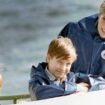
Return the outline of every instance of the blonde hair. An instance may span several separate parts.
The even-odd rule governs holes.
[[[51,41],[51,43],[49,45],[47,55],[50,55],[51,58],[56,57],[56,58],[60,58],[64,60],[69,60],[73,63],[77,58],[77,56],[75,48],[73,45],[72,41],[68,38],[66,37],[60,37],[58,38],[57,38]]]
[[[105,0],[104,0],[101,5],[100,8],[99,14],[100,13],[101,14],[105,14]]]

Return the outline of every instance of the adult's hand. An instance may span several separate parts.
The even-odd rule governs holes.
[[[83,82],[78,84],[77,85],[77,91],[82,92],[88,92],[89,86],[89,84]]]

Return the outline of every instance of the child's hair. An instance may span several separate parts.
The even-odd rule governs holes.
[[[70,60],[72,63],[76,60],[77,56],[75,48],[73,45],[72,41],[68,38],[66,37],[59,37],[51,41],[51,43],[49,45],[47,55],[51,55],[49,56],[51,57],[54,58],[52,57],[60,58],[64,60]]]

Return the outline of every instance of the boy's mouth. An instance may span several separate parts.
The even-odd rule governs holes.
[[[57,70],[56,69],[57,73],[61,74],[65,74],[65,72],[61,70]]]

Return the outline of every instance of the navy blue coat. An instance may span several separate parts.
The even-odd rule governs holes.
[[[105,89],[105,80],[103,78],[91,75],[84,74],[80,73],[74,73],[72,72],[68,73],[67,77],[67,81],[64,82],[58,86],[56,84],[55,85],[53,80],[52,82],[46,74],[45,69],[47,64],[45,63],[41,63],[37,66],[39,67],[32,66],[31,73],[31,78],[29,82],[29,90],[31,98],[31,100],[37,100],[49,98],[55,97],[62,96],[76,92],[76,85],[77,87],[76,83],[84,82],[90,85],[89,91],[99,90],[101,89]]]
[[[76,85],[74,81],[73,83],[73,73],[68,73],[67,77],[67,81],[62,83],[62,84],[58,86],[55,84],[54,85],[54,81],[51,81],[46,74],[45,69],[47,64],[43,62],[44,63],[41,63],[37,66],[39,67],[32,66],[31,73],[31,80],[29,82],[29,92],[30,90],[31,99],[34,100],[36,99],[37,100],[49,98],[60,96],[61,96],[73,93],[76,91]]]
[[[73,64],[72,69],[73,72],[78,72],[86,74],[90,74],[104,77],[105,79],[105,39],[102,39],[99,35],[98,31],[97,30],[97,24],[98,16],[97,14],[92,16],[86,17],[77,22],[71,22],[66,25],[60,33],[59,35],[63,35],[62,36],[71,38],[75,47],[76,47],[78,57],[77,55],[77,61]]]

